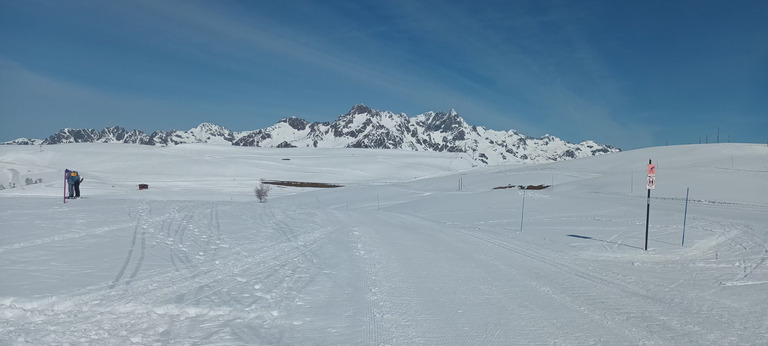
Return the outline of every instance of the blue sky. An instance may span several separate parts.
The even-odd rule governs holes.
[[[193,128],[202,122],[211,122],[238,131],[261,129],[291,115],[314,121],[332,121],[358,103],[412,116],[426,112],[455,109],[468,123],[496,130],[515,129],[534,138],[548,133],[573,142],[589,139],[627,149],[661,145],[715,142],[719,127],[721,141],[766,143],[768,132],[768,1],[508,1],[292,1],[0,1],[0,142],[21,137],[44,138],[65,127],[98,129],[113,125],[146,131]]]

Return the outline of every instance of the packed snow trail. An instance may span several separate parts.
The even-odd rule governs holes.
[[[349,224],[359,242],[359,255],[366,266],[368,281],[369,327],[372,331],[365,344],[518,344],[557,343],[572,344],[595,343],[621,344],[656,343],[737,343],[753,327],[734,324],[719,308],[729,308],[710,301],[706,306],[682,300],[672,292],[661,293],[626,284],[620,276],[599,267],[582,266],[558,260],[556,255],[518,243],[509,237],[500,237],[438,224],[415,217],[399,214],[338,212],[333,217]]]

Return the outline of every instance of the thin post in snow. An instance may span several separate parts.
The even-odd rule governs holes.
[[[647,210],[646,217],[645,238],[645,246],[644,250],[647,251],[648,246],[649,224],[650,202],[651,188],[650,184],[648,187],[647,185]],[[652,163],[652,159],[649,159],[649,168]],[[649,175],[649,179],[650,181],[650,177]]]
[[[647,251],[648,245],[649,225],[649,221],[650,201],[650,189],[648,189],[647,198],[647,206],[645,234],[645,245],[644,250]]]
[[[686,225],[687,215],[687,211],[689,196],[689,186],[686,190],[686,199],[684,217],[683,232],[682,237],[681,246],[684,246],[684,242]]]
[[[525,198],[526,190],[527,189],[523,188],[522,209],[521,207],[521,219],[520,232],[524,231],[523,230],[524,212],[525,202]]]
[[[68,178],[67,175],[66,171],[65,169],[64,180],[64,187],[63,202],[65,205],[66,201],[66,197],[67,179]]]

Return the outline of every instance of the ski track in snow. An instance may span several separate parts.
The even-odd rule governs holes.
[[[90,230],[76,231],[66,234],[47,237],[19,243],[0,246],[0,253],[10,250],[15,250],[29,247],[42,245],[55,242],[69,240],[77,238],[86,237],[130,227],[132,224],[120,224],[118,225],[109,226]]]
[[[279,316],[283,302],[306,284],[307,276],[300,273],[312,258],[310,254],[322,241],[325,230],[310,228],[310,232],[300,233],[269,209],[250,221],[278,234],[277,238],[266,241],[255,239],[249,243],[229,242],[221,231],[216,206],[206,203],[172,204],[170,208],[156,216],[158,207],[147,201],[139,209],[125,260],[112,282],[90,287],[74,294],[35,300],[6,299],[0,303],[0,310],[5,320],[3,339],[31,343],[69,342],[110,343],[110,339],[142,343],[165,342],[177,343],[198,342],[227,344],[243,342],[274,343],[280,340],[279,333],[274,335],[269,325]],[[159,257],[165,251],[172,266],[150,271],[141,270],[148,253]],[[14,339],[15,330],[28,330],[22,339]],[[267,327],[253,329],[248,322],[257,321]],[[69,321],[60,331],[55,321]],[[108,333],[116,329],[123,331],[117,336]],[[111,321],[119,321],[128,325],[115,326]],[[209,320],[198,327],[199,318]],[[72,330],[66,330],[72,326],[81,326]]]
[[[602,271],[597,268],[583,269],[570,262],[559,261],[555,255],[535,251],[531,248],[524,248],[509,242],[501,241],[484,235],[470,234],[474,237],[534,261],[527,268],[543,265],[550,267],[532,271],[528,270],[527,283],[550,295],[556,300],[582,312],[608,329],[614,329],[618,333],[625,333],[630,343],[687,343],[706,344],[723,342],[728,343],[737,343],[740,335],[746,332],[745,326],[736,325],[721,316],[716,307],[710,306],[707,311],[697,310],[692,312],[688,302],[679,302],[674,298],[663,298],[637,287],[626,285],[618,275],[610,276],[611,272]],[[633,327],[653,318],[659,322],[644,332]],[[727,334],[720,330],[712,331],[702,330],[700,326],[713,324],[726,325]],[[606,305],[598,303],[611,296],[612,305],[609,310],[594,308]],[[554,274],[544,274],[554,268]],[[679,297],[683,294],[676,294],[671,297]]]
[[[712,344],[717,343],[738,343],[740,337],[753,328],[760,328],[759,322],[752,326],[734,324],[726,318],[727,304],[712,302],[704,308],[693,308],[690,301],[677,301],[682,294],[667,294],[660,298],[657,292],[648,292],[625,283],[619,275],[610,276],[599,268],[582,269],[571,262],[558,261],[555,254],[521,247],[508,239],[500,239],[481,232],[439,228],[414,217],[403,220],[401,214],[398,223],[388,222],[389,218],[380,216],[377,229],[365,231],[358,228],[356,234],[369,234],[368,245],[361,241],[359,254],[369,262],[369,282],[366,287],[370,303],[369,320],[371,333],[366,344],[505,344],[512,340],[522,343],[607,343],[611,344],[680,343]],[[437,233],[449,232],[452,243],[458,233],[482,242],[462,241],[465,247],[452,254],[460,256],[463,251],[469,252],[462,265],[448,265],[445,272],[435,270],[445,259],[408,258],[405,264],[392,268],[387,267],[405,259],[381,257],[383,253],[399,253],[391,249],[381,249],[389,239],[396,239],[403,246],[410,241],[404,232],[385,240],[378,234],[403,229],[401,222],[410,225],[419,225],[420,237],[426,232],[431,233],[431,242],[444,240]],[[420,289],[438,289],[442,280],[433,273],[455,276],[454,290],[465,301],[452,310],[429,299],[429,292],[413,291]],[[557,321],[543,325],[527,325],[520,317],[538,314],[552,308],[552,304],[559,305],[560,317],[569,325],[584,323],[584,334],[558,329]],[[494,282],[501,288],[462,286],[462,277],[457,273],[475,267],[482,271],[490,263],[503,273],[503,280],[493,274],[473,273],[472,285]],[[494,319],[486,324],[475,325],[465,322],[482,320],[482,314],[501,308],[506,314],[491,314]],[[514,300],[535,295],[546,296],[523,305],[507,302],[504,297]],[[490,289],[490,296],[501,299],[488,304],[476,295],[485,289]],[[599,339],[589,339],[594,328],[610,331]],[[700,326],[719,325],[728,327],[706,330]],[[421,264],[430,267],[431,272],[419,272]],[[477,314],[465,321],[456,315],[468,315]],[[503,252],[491,251],[484,244],[499,248]],[[545,306],[536,306],[538,301],[546,301]],[[444,248],[456,245],[440,244]],[[649,319],[657,322],[648,325]]]

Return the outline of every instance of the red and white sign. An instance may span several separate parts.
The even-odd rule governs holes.
[[[653,189],[655,189],[655,176],[653,176],[649,175],[647,178],[647,188],[648,190]]]
[[[656,172],[656,165],[654,164],[649,164],[648,167],[648,176],[655,176]]]

